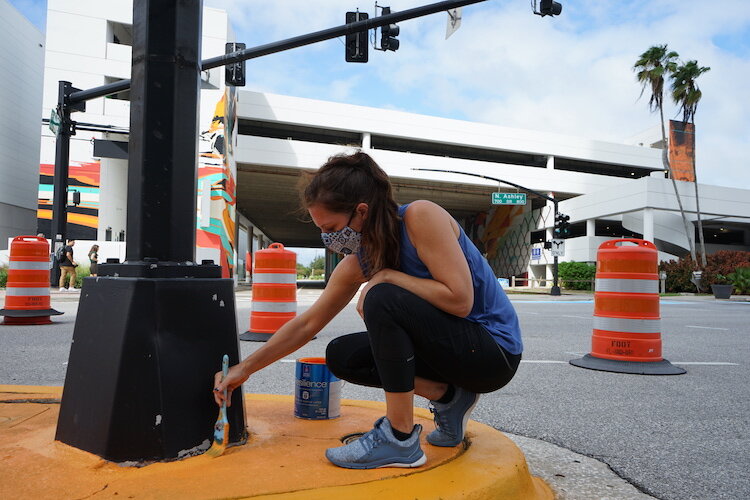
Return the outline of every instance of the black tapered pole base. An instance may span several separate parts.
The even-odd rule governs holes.
[[[69,360],[56,435],[56,440],[116,462],[166,461],[200,453],[210,446],[219,409],[213,398],[214,374],[220,370],[223,355],[228,353],[231,365],[239,362],[233,280],[218,278],[101,277],[84,279]],[[227,412],[230,425],[229,444],[241,444],[247,440],[242,390],[235,390]]]

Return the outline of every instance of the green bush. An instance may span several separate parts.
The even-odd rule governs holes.
[[[561,262],[558,266],[558,274],[562,287],[575,290],[591,290],[593,286],[591,282],[594,278],[596,271],[596,265],[580,262]]]
[[[750,251],[737,251],[723,250],[707,256],[707,263],[702,276],[702,287],[704,291],[710,290],[710,285],[727,283],[727,277],[738,268],[750,267]],[[672,260],[659,263],[659,270],[667,272],[666,291],[675,293],[680,292],[695,292],[696,288],[690,280],[692,272],[700,269],[688,255],[676,261]]]
[[[731,273],[728,277],[734,286],[734,291],[739,294],[745,295],[750,294],[750,267],[741,267],[736,269],[734,273]]]
[[[76,277],[75,288],[81,288],[82,284],[83,278],[90,276],[90,266],[86,265],[79,265],[76,269]]]
[[[4,267],[0,267],[0,288],[4,288],[6,285],[7,281],[8,269]]]

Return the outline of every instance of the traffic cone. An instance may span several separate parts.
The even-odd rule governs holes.
[[[18,236],[12,240],[10,248],[10,257],[5,299],[5,308],[0,311],[0,315],[4,317],[3,325],[42,325],[51,323],[50,316],[64,314],[51,308],[50,299],[49,279],[50,271],[49,267],[50,257],[49,244],[45,238],[37,236]]]
[[[617,239],[603,242],[598,249],[594,301],[594,321],[591,352],[582,358],[569,361],[572,365],[590,369],[622,373],[653,375],[675,375],[687,373],[684,369],[673,365],[662,357],[662,344],[661,340],[658,265],[658,251],[652,242],[639,239]]]

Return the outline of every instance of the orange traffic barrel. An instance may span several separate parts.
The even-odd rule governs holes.
[[[11,241],[8,275],[6,285],[5,308],[0,311],[0,315],[4,316],[3,325],[39,325],[51,323],[50,316],[64,314],[51,308],[50,299],[50,271],[49,267],[50,257],[49,244],[45,238],[37,236],[18,236]]]
[[[250,329],[238,337],[242,340],[251,341],[266,341],[284,324],[296,316],[296,253],[285,249],[281,243],[273,243],[266,249],[255,252],[252,292],[252,309],[250,315]]]
[[[595,282],[592,346],[591,353],[569,362],[576,366],[598,370],[623,373],[659,375],[674,375],[686,373],[684,369],[675,366],[662,357],[658,267],[658,251],[652,242],[639,239],[617,239],[603,242],[598,249]]]

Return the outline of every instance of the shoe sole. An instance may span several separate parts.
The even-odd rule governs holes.
[[[363,464],[340,462],[333,460],[327,456],[326,457],[333,464],[343,468],[356,469],[365,469],[386,468],[390,467],[399,468],[414,468],[422,466],[426,463],[426,454],[422,453],[421,457],[412,463],[392,462],[379,465]]]
[[[431,440],[430,442],[429,433],[426,439],[428,443],[434,446],[445,447],[454,447],[463,442],[464,437],[467,423],[469,419],[471,413],[477,404],[480,398],[478,393],[474,402],[466,411],[463,418],[462,427],[462,435],[459,440],[454,442],[434,443]]]

